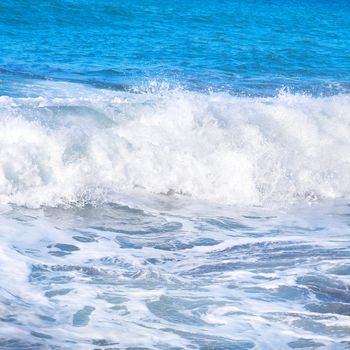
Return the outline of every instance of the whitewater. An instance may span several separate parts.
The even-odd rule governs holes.
[[[346,350],[350,347],[350,2],[342,0],[244,0],[185,0],[167,1],[145,0],[45,0],[4,0],[0,2],[0,350]]]
[[[311,202],[320,199],[335,199],[348,198],[350,193],[350,117],[350,94],[327,97],[318,97],[282,92],[277,97],[261,98],[237,97],[222,93],[201,93],[185,91],[180,89],[141,93],[119,92],[89,88],[66,83],[56,83],[53,97],[48,84],[46,96],[15,98],[4,96],[0,98],[1,131],[0,150],[0,202],[29,206],[102,203],[113,198],[116,193],[137,190],[149,193],[184,197],[228,204],[259,205],[289,205],[295,202]]]

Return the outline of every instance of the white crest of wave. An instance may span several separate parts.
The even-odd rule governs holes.
[[[0,202],[31,206],[56,205],[82,201],[103,201],[107,194],[140,188],[152,193],[177,193],[199,199],[229,204],[257,205],[284,204],[304,200],[347,198],[350,192],[350,95],[317,98],[303,95],[282,94],[276,97],[266,98],[235,97],[224,93],[206,94],[182,91],[136,94],[96,90],[69,97],[46,96],[28,99],[0,97]]]

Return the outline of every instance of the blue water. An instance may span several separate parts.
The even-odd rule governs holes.
[[[183,85],[192,89],[211,89],[251,94],[274,94],[282,87],[319,94],[349,90],[350,24],[350,3],[345,0],[296,1],[292,0],[248,1],[148,1],[47,1],[43,2],[25,1],[3,1],[0,6],[1,55],[0,59],[2,78],[6,80],[8,74],[24,74],[36,77],[88,82],[95,85],[116,88],[129,87],[155,79]]]
[[[260,0],[234,1],[84,1],[19,1],[0,2],[0,350],[151,350],[199,349],[203,350],[350,349],[350,1],[341,0],[326,1]]]

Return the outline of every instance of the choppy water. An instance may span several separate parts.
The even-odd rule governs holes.
[[[165,2],[141,1],[48,1],[40,3],[29,1],[2,1],[0,9],[0,350],[38,349],[202,349],[350,349],[350,331],[350,7],[347,1],[188,1]]]
[[[313,348],[346,349],[350,346],[350,308],[349,277],[350,273],[349,206],[333,203],[289,210],[244,209],[194,204],[184,201],[152,197],[154,209],[150,208],[151,200],[148,196],[139,201],[138,209],[119,204],[111,203],[95,208],[89,206],[74,209],[50,208],[39,210],[16,208],[3,209],[1,216],[2,238],[0,263],[1,269],[1,312],[0,345],[2,349],[263,349]]]
[[[173,85],[179,84],[205,91],[209,88],[255,95],[272,94],[284,86],[296,91],[326,93],[349,91],[350,22],[350,2],[346,0],[310,0],[306,1],[288,0],[203,1],[195,0],[161,1],[147,0],[130,1],[94,0],[52,0],[43,2],[27,0],[14,1],[6,0],[0,4],[1,53],[0,60],[2,74],[11,73],[37,77],[89,82],[98,86],[129,87],[150,80],[164,80]]]

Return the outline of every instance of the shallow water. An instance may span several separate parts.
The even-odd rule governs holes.
[[[350,292],[350,251],[349,206],[345,203],[330,203],[286,210],[248,209],[202,205],[161,196],[155,198],[152,209],[149,200],[140,196],[138,205],[131,207],[126,205],[106,204],[100,207],[28,209],[13,207],[4,208],[1,217],[2,236],[1,255],[1,349],[10,349],[254,349],[324,348],[335,349],[347,349],[350,344]]]

